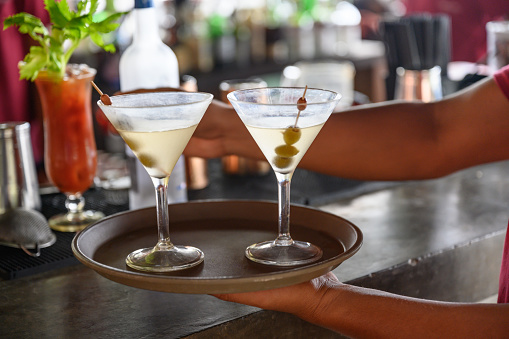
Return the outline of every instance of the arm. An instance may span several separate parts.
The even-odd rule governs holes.
[[[303,160],[302,167],[318,170],[314,164],[327,157],[330,162],[328,173],[352,178],[385,179],[393,180],[431,178],[441,176],[466,167],[509,158],[509,148],[505,146],[509,140],[509,136],[506,132],[509,127],[509,102],[491,77],[443,100],[432,103],[389,102],[364,107],[341,114],[336,114],[328,121]],[[336,155],[331,157],[326,154]]]
[[[300,167],[332,175],[363,180],[400,180],[434,178],[474,165],[501,160],[509,158],[509,103],[492,78],[488,78],[454,95],[434,103],[388,102],[362,106],[331,116],[302,160]],[[207,157],[216,157],[228,154],[264,159],[261,153],[233,109],[216,101],[206,114],[186,150],[186,154]]]
[[[507,319],[509,319],[509,304],[466,304],[430,301],[400,296],[380,291],[341,284],[333,274],[328,274],[309,282],[285,288],[259,292],[219,295],[221,299],[250,305],[267,309],[291,313],[307,321],[336,331],[350,337],[377,338],[500,338],[507,336]]]

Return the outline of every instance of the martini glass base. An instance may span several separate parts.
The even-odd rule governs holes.
[[[320,259],[323,253],[320,248],[307,242],[298,241],[294,241],[289,245],[278,245],[273,241],[267,241],[251,245],[246,248],[245,254],[247,258],[255,262],[268,265],[281,266],[293,266],[311,263]]]
[[[196,266],[203,262],[204,258],[204,255],[202,251],[194,247],[188,246],[174,246],[169,249],[162,250],[154,248],[155,247],[136,250],[127,256],[126,260],[126,264],[130,267],[137,270],[151,272],[168,272],[186,269]]]
[[[78,232],[82,230],[87,226],[105,217],[105,215],[101,212],[88,210],[90,211],[85,211],[76,213],[74,212],[70,212],[53,216],[48,221],[50,228],[56,231],[65,232]]]

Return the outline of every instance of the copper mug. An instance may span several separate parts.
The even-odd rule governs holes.
[[[270,166],[268,162],[246,158],[234,155],[228,155],[230,156],[225,156],[221,159],[222,163],[223,172],[230,175],[262,175],[267,174],[270,170]],[[254,88],[260,88],[267,87],[267,83],[261,79],[257,78],[251,78],[247,79],[237,79],[225,80],[221,82],[219,87],[221,95],[221,100],[226,103],[230,104],[227,98],[228,93],[238,90]]]
[[[443,97],[442,87],[441,72],[440,66],[436,66],[432,68],[424,70],[408,70],[401,67],[397,68],[397,74],[395,92],[395,99],[410,101],[416,100],[426,102],[430,102],[438,100]]]
[[[198,157],[185,157],[186,177],[187,185],[188,189],[198,190],[206,187],[209,185],[208,170],[208,164],[207,159],[202,158]],[[198,91],[197,80],[193,76],[187,75],[183,75],[181,78],[181,89],[190,92],[194,92]]]

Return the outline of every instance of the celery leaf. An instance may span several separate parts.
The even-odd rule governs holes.
[[[45,8],[49,15],[51,23],[50,31],[45,27],[40,19],[30,14],[22,12],[10,16],[4,20],[4,30],[15,25],[21,33],[30,35],[41,46],[33,46],[22,62],[19,63],[20,79],[35,80],[41,70],[51,73],[53,77],[62,78],[65,74],[66,66],[72,54],[83,40],[90,37],[91,41],[108,52],[115,52],[115,46],[104,42],[103,35],[110,33],[118,28],[119,24],[115,22],[121,18],[125,13],[119,13],[111,14],[103,20],[94,21],[99,4],[99,0],[80,0],[76,5],[76,11],[70,9],[68,0],[44,0]]]

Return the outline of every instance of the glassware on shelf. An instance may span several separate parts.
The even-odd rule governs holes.
[[[154,0],[137,0],[131,14],[135,23],[132,42],[121,55],[119,62],[119,73],[120,89],[123,93],[138,90],[151,90],[163,88],[179,88],[180,82],[178,60],[173,50],[161,40],[160,32],[159,19],[161,8],[155,7]],[[141,164],[127,147],[126,152],[130,170],[131,188],[129,192],[129,209],[135,209],[154,206],[155,202],[153,197],[151,180]],[[174,203],[184,202],[188,200],[187,193],[185,159],[181,156],[174,169],[168,187],[168,194],[169,202]]]
[[[486,24],[487,38],[487,64],[490,69],[490,72],[493,73],[509,63],[509,21],[491,21]]]
[[[354,82],[356,71],[353,63],[349,61],[322,60],[320,61],[300,61],[292,65],[285,67],[282,73],[280,83],[281,87],[301,87],[305,86],[325,89],[341,93],[342,97],[336,109],[348,109],[354,103]]]

